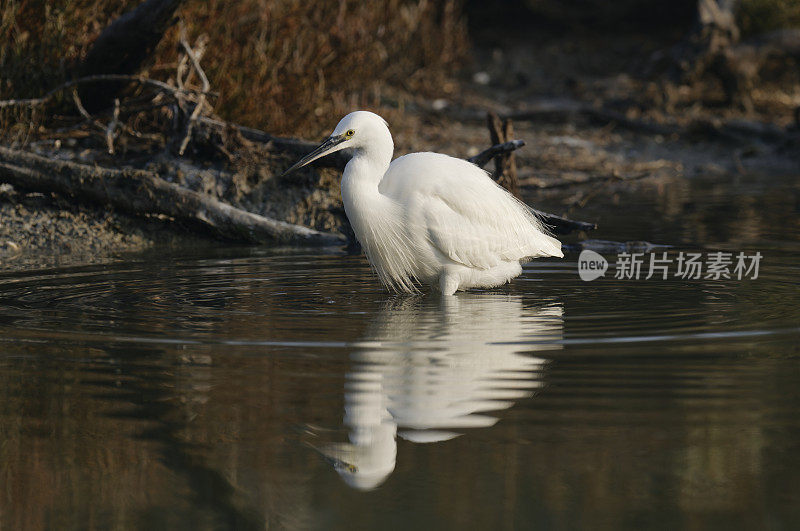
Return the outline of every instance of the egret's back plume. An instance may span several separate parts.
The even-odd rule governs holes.
[[[341,185],[344,208],[355,234],[383,284],[396,291],[414,292],[419,283],[434,284],[447,296],[463,289],[498,286],[521,274],[521,260],[547,256],[563,257],[560,242],[547,234],[528,208],[494,182],[482,169],[467,161],[436,153],[413,153],[391,160],[394,146],[387,124],[379,115],[364,111],[356,111],[344,117],[327,140],[287,171],[291,171],[335,151],[349,148],[354,152],[344,171]]]

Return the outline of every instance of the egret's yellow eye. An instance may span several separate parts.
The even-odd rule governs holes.
[[[355,131],[351,129],[346,131],[345,136],[348,138],[352,137],[355,133]]]

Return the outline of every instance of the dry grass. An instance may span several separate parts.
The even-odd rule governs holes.
[[[800,28],[800,1],[796,0],[741,0],[737,14],[737,21],[744,37],[748,37],[774,30],[788,28]]]
[[[52,87],[63,80],[72,64],[83,55],[107,22],[123,11],[125,5],[133,2],[114,2],[99,0],[57,0],[53,1],[5,0],[0,11],[0,84],[0,97],[21,97],[33,95]]]
[[[192,40],[205,32],[211,41],[202,62],[216,93],[215,112],[226,119],[281,134],[318,135],[331,126],[331,118],[357,107],[379,107],[387,88],[441,95],[454,87],[447,80],[466,56],[467,39],[460,1],[395,0],[320,2],[299,2],[292,0],[242,0],[235,2],[216,0],[188,0],[179,12]],[[66,79],[102,29],[119,14],[140,2],[132,0],[6,0],[0,10],[0,98],[38,96]],[[157,79],[166,80],[175,73],[177,32],[174,28],[163,39],[145,73]],[[0,124],[5,129],[26,124],[32,117],[16,115]]]
[[[72,65],[83,55],[106,22],[119,14],[124,6],[124,2],[112,2],[97,0],[56,0],[52,1],[18,0],[5,0],[0,6],[0,99],[39,96],[66,79]],[[24,140],[36,135],[43,117],[42,109],[11,108],[0,111],[0,139],[17,141]]]

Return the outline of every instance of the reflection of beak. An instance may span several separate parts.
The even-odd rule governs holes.
[[[310,153],[302,158],[296,163],[284,172],[281,176],[282,177],[320,158],[338,150],[337,146],[346,140],[345,135],[338,135],[336,136],[331,136]]]
[[[317,452],[322,458],[337,470],[343,470],[355,474],[358,470],[357,466],[346,461],[342,457],[348,457],[352,452],[346,443],[336,444],[331,444],[321,448],[307,442],[306,445]]]

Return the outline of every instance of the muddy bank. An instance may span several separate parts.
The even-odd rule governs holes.
[[[65,198],[37,193],[23,193],[15,190],[9,185],[0,185],[0,270],[35,268],[71,264],[94,263],[108,261],[128,253],[138,252],[156,246],[203,245],[212,244],[215,240],[203,237],[185,227],[179,226],[168,220],[127,216],[107,209],[78,205]]]

